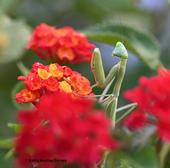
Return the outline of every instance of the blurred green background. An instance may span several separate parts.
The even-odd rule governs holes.
[[[86,28],[97,24],[108,23],[127,25],[132,27],[138,31],[154,35],[158,41],[160,46],[160,59],[165,66],[170,68],[170,9],[169,11],[170,2],[165,0],[104,0],[102,1],[98,0],[0,0],[0,138],[11,137],[13,133],[7,126],[7,122],[15,122],[17,111],[12,102],[11,91],[17,81],[17,77],[20,73],[16,65],[19,60],[22,60],[27,67],[30,67],[34,61],[41,61],[33,52],[25,50],[25,46],[31,30],[37,25],[43,22],[59,27],[69,25],[78,30],[85,30]],[[128,62],[128,66],[126,76],[123,85],[122,91],[135,85],[139,76],[144,75],[150,76],[157,71],[152,70],[132,53],[131,53]],[[109,69],[117,60],[112,60],[111,54],[113,46],[104,45],[100,43],[96,43],[102,50],[104,65],[107,73]],[[88,64],[83,64],[83,66],[73,66],[73,69],[81,71],[86,76],[93,82],[93,78]],[[0,151],[0,168],[13,168],[11,161],[3,159],[3,156],[6,151]],[[122,29],[122,34],[124,33]]]

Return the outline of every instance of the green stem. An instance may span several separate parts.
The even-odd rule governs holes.
[[[168,153],[170,149],[170,143],[163,143],[162,147],[159,154],[160,162],[160,168],[164,168],[165,164],[165,161]]]
[[[104,156],[101,166],[100,164],[100,168],[105,168],[106,162],[109,152],[107,150],[104,154]]]
[[[13,143],[13,139],[1,139],[0,142],[0,148],[5,149],[13,148],[12,147]]]
[[[17,64],[17,66],[21,73],[25,76],[27,75],[29,71],[21,61],[20,60]]]
[[[18,133],[21,129],[22,125],[21,127],[21,124],[13,123],[8,123],[7,126],[12,129],[13,129],[15,133]]]
[[[10,156],[11,158],[14,153],[15,149],[13,148],[11,149],[5,154],[4,159],[6,159],[6,160],[10,158]]]
[[[96,87],[97,85],[98,84],[93,84],[91,87],[92,89]]]

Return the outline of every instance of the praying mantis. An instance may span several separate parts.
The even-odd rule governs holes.
[[[117,57],[120,59],[118,63],[112,67],[106,77],[103,66],[102,57],[99,48],[95,48],[93,54],[91,61],[91,69],[96,83],[94,86],[104,89],[101,95],[100,96],[98,101],[103,104],[106,110],[106,114],[112,119],[113,129],[115,126],[115,124],[119,122],[132,111],[136,108],[137,104],[136,103],[132,103],[124,106],[117,109],[118,99],[120,92],[121,87],[124,77],[126,69],[126,66],[128,58],[128,53],[125,47],[122,42],[117,42],[112,54],[112,55]],[[127,109],[129,109],[127,111],[118,118],[116,117],[116,113]],[[108,94],[110,88],[113,82],[114,82],[114,86],[112,92],[113,93]]]

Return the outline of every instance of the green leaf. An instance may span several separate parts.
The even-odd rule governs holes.
[[[21,129],[21,125],[20,124],[12,123],[8,123],[7,126],[12,129],[13,129],[15,133],[18,133]]]
[[[0,139],[0,148],[3,149],[7,149],[11,148],[13,143],[13,139],[9,138],[7,139]]]
[[[111,45],[115,45],[117,41],[122,41],[128,50],[135,54],[137,56],[151,68],[156,69],[160,63],[159,57],[160,53],[160,48],[157,41],[151,34],[142,32],[131,27],[126,25],[120,24],[112,24],[108,25],[106,24],[102,24],[104,25],[100,25],[93,27],[92,27],[84,31],[84,32],[90,40],[92,40],[98,42],[106,43]]]
[[[134,150],[128,151],[119,151],[111,153],[108,158],[106,164],[105,168],[159,168],[159,164],[157,158],[156,152],[153,146],[147,145],[145,147],[140,150],[132,149]]]
[[[13,156],[15,149],[13,148],[11,149],[5,154],[4,159],[7,160]]]
[[[4,13],[12,7],[10,6],[12,6],[19,0],[1,0],[0,3],[0,15]]]
[[[164,168],[165,167],[166,159],[168,159],[167,156],[170,150],[170,143],[168,143],[164,142],[162,145],[162,146],[161,150],[159,154],[160,160],[160,168]]]
[[[22,21],[18,20],[13,20],[6,16],[2,16],[4,17],[0,17],[0,63],[5,63],[13,61],[19,59],[23,55],[30,33],[30,29],[28,25]]]

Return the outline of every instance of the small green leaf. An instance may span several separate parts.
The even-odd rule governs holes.
[[[108,24],[104,24],[102,25],[98,25],[90,28],[84,31],[84,32],[90,40],[105,43],[112,45],[115,45],[117,41],[122,41],[128,50],[135,54],[137,56],[150,67],[150,68],[155,69],[160,65],[159,54],[160,56],[160,48],[157,41],[151,34],[142,32],[131,27],[126,25],[120,24],[112,24],[106,25]]]
[[[120,168],[133,168],[131,164],[126,160],[121,160],[120,163]]]
[[[5,154],[4,159],[7,160],[12,157],[12,156],[14,153],[14,148],[11,149]]]
[[[154,146],[148,145],[145,146],[145,147],[139,150],[133,149],[125,151],[121,150],[121,151],[114,152],[109,154],[106,164],[106,167],[104,168],[159,168],[159,164],[157,158],[156,152],[154,148]],[[125,167],[128,166],[130,167]]]
[[[17,133],[20,131],[21,127],[21,125],[20,124],[12,123],[8,123],[8,127],[14,130],[16,134]]]
[[[7,149],[11,148],[13,143],[13,139],[9,138],[7,139],[0,139],[0,148],[3,149]]]
[[[0,15],[3,14],[10,9],[10,7],[14,5],[18,0],[1,0],[0,3]]]
[[[13,61],[18,59],[22,56],[26,46],[30,34],[30,30],[29,26],[24,23],[23,21],[13,20],[6,16],[2,16],[1,18],[0,16],[0,63],[5,63]]]
[[[162,146],[161,150],[159,154],[160,162],[160,168],[164,168],[165,166],[166,159],[169,159],[167,157],[168,153],[170,150],[170,143],[168,143],[164,142],[162,145]]]

